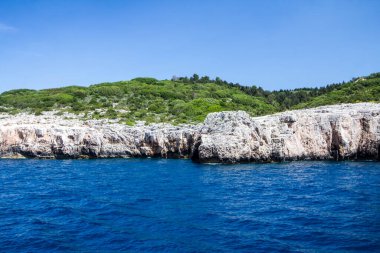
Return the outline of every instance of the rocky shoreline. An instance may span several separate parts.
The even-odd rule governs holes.
[[[202,124],[174,126],[169,124],[161,124],[128,126],[110,121],[96,120],[67,119],[62,116],[47,114],[38,116],[25,114],[14,115],[0,114],[0,158],[34,158],[57,159],[146,157],[179,158],[189,158],[199,162],[235,163],[242,162],[262,162],[304,160],[358,160],[362,159],[380,160],[380,104],[372,103],[359,103],[326,106],[310,109],[289,111],[261,117],[251,117],[244,111],[210,113]]]

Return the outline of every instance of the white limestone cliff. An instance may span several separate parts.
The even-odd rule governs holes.
[[[380,104],[370,103],[360,103],[319,107],[311,109],[290,111],[267,116],[252,118],[244,111],[211,113],[207,117],[203,124],[193,125],[173,126],[169,124],[155,124],[148,126],[141,125],[132,127],[112,122],[91,120],[68,119],[50,114],[38,116],[23,114],[14,116],[4,114],[0,115],[0,158],[17,158],[21,157],[36,158],[83,158],[138,157],[189,158],[202,162],[221,162],[225,163],[248,162],[262,162],[309,159],[317,160],[322,159],[365,159],[380,160]]]
[[[380,104],[363,103],[359,104],[351,104],[327,106],[311,109],[290,111],[267,116],[252,118],[244,112],[226,112],[209,114],[205,121],[204,130],[202,128],[201,143],[198,149],[200,160],[205,161],[239,162],[246,161],[277,161],[310,159],[314,160],[325,159],[379,159],[380,147]]]

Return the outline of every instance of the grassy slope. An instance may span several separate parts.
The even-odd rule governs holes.
[[[369,76],[360,78],[356,78],[349,82],[339,85],[332,90],[322,95],[320,95],[310,99],[309,101],[295,105],[293,108],[299,108],[297,109],[314,107],[324,105],[329,105],[341,103],[373,102],[380,102],[380,73],[376,73]]]
[[[13,90],[0,94],[0,111],[15,113],[22,111],[27,111],[38,114],[44,111],[51,110],[65,111],[77,113],[85,113],[86,118],[118,118],[121,122],[132,124],[137,120],[144,120],[149,123],[153,122],[192,123],[202,121],[208,113],[226,110],[245,110],[254,116],[267,114],[291,108],[299,109],[332,104],[371,101],[380,102],[380,72],[366,77],[354,79],[348,83],[336,84],[320,88],[310,88],[291,90],[285,90],[270,92],[242,86],[225,83],[216,83],[212,80],[206,83],[191,83],[180,81],[171,81],[167,80],[161,81],[151,78],[138,78],[128,81],[98,84],[87,87],[71,86],[56,89],[34,90]]]
[[[28,110],[38,114],[43,111],[56,109],[56,110],[76,112],[85,112],[89,118],[120,118],[122,122],[130,124],[137,120],[144,120],[148,122],[161,122],[184,123],[199,122],[203,120],[208,113],[226,110],[244,110],[254,115],[268,114],[276,111],[275,107],[267,103],[263,97],[256,97],[248,95],[236,87],[230,87],[226,85],[220,85],[213,83],[197,84],[189,84],[166,80],[161,82],[151,78],[137,78],[130,81],[93,85],[87,88],[74,86],[36,91],[32,90],[14,90],[0,94],[0,106],[4,106],[9,109],[2,109],[15,113],[21,110]],[[96,109],[103,109],[92,114]]]

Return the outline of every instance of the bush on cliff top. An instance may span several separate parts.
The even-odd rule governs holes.
[[[366,77],[356,78],[347,83],[334,84],[319,88],[305,88],[292,90],[266,91],[256,86],[243,86],[239,84],[229,83],[218,78],[214,80],[206,76],[202,77],[195,75],[191,77],[176,77],[171,80],[159,80],[152,78],[136,78],[129,81],[96,84],[88,87],[70,86],[61,88],[40,90],[21,89],[8,91],[0,94],[0,106],[2,110],[14,113],[20,111],[28,111],[40,114],[44,111],[55,110],[77,112],[82,112],[95,118],[118,118],[123,122],[130,124],[138,120],[143,120],[151,122],[193,123],[203,121],[208,113],[229,110],[243,110],[248,112],[253,116],[269,114],[287,109],[301,108],[340,103],[351,103],[369,101],[380,102],[380,73],[376,73]]]

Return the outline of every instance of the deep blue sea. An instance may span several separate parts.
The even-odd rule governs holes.
[[[300,162],[267,164],[205,165],[194,163],[188,160],[140,159],[100,159],[96,160],[0,160],[0,252],[111,252],[115,251],[138,252],[380,252],[380,162]]]

